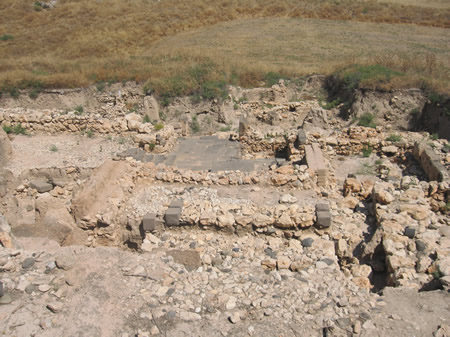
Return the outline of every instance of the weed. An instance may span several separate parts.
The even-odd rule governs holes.
[[[86,129],[86,134],[88,138],[92,138],[94,134],[93,130],[89,129],[87,131]]]
[[[374,165],[372,165],[368,163],[363,163],[358,169],[356,172],[356,174],[361,175],[375,175],[375,169]]]
[[[325,102],[325,103],[321,100],[319,100],[319,103],[321,107],[327,110],[330,110],[335,108],[340,104],[342,103],[340,98],[336,98],[336,99],[330,102]]]
[[[401,141],[402,137],[400,136],[402,135],[393,134],[389,135],[386,139],[386,141],[394,142],[398,142]]]
[[[433,104],[439,105],[444,103],[446,99],[446,97],[445,96],[434,91],[432,91],[428,93],[428,98],[431,102]]]
[[[37,1],[35,2],[34,3],[33,8],[35,11],[39,11],[43,10],[43,6],[42,6],[41,2]]]
[[[191,131],[194,133],[198,133],[200,130],[200,125],[197,119],[197,116],[193,116],[192,118],[191,125]]]
[[[281,79],[286,79],[287,77],[282,75],[282,74],[275,72],[269,72],[264,75],[264,82],[266,87],[271,87],[276,84],[278,84]]]
[[[57,146],[53,144],[53,145],[50,146],[49,150],[52,152],[57,152],[58,150]]]
[[[234,110],[238,110],[239,109],[239,105],[236,103],[234,103],[233,108]]]
[[[445,213],[450,212],[450,202],[447,202],[443,208],[443,210]]]
[[[122,137],[121,136],[118,140],[118,142],[121,146],[122,145],[126,143],[126,139]]]
[[[80,115],[84,113],[84,109],[82,105],[79,105],[75,107],[74,110],[75,115]]]
[[[8,134],[12,133],[12,128],[11,126],[3,125],[3,127],[2,127],[6,134]]]
[[[20,135],[18,134],[27,135],[26,129],[21,126],[21,124],[17,124],[14,126],[8,126],[4,125],[3,128],[4,132],[8,134],[13,134]]]
[[[35,99],[37,98],[40,92],[40,91],[36,89],[32,89],[31,91],[30,89],[29,96],[30,98]]]
[[[373,147],[369,145],[365,145],[362,149],[362,153],[365,158],[370,157],[371,154],[373,150]]]
[[[364,113],[360,118],[358,122],[359,127],[360,126],[374,128],[376,127],[376,124],[374,122],[374,115],[373,115],[369,113]]]
[[[231,130],[231,125],[226,125],[228,126],[222,127],[218,130],[222,132],[227,132]]]
[[[154,125],[154,129],[157,131],[158,131],[164,128],[164,125],[162,123],[158,123]]]
[[[153,151],[155,149],[156,145],[155,143],[149,143],[149,147],[150,151]]]
[[[375,162],[376,165],[378,166],[383,164],[383,160],[379,159],[378,158]]]
[[[144,115],[142,120],[144,124],[145,123],[150,123],[151,121],[149,115]]]
[[[244,103],[248,102],[248,97],[244,94],[245,95],[241,96],[237,102],[238,103]]]
[[[99,92],[103,92],[105,88],[105,82],[101,81],[102,82],[97,82],[96,84],[96,88]]]
[[[164,112],[160,110],[158,114],[160,119],[163,121],[164,121],[168,118],[167,117]]]
[[[6,34],[4,34],[0,36],[0,41],[4,41],[13,40],[14,38],[14,36],[12,35]]]
[[[438,140],[439,138],[439,137],[438,133],[434,133],[430,135],[430,138],[433,140]]]
[[[265,104],[265,107],[270,109],[274,107],[272,104]]]

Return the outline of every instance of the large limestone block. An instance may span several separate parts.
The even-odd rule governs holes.
[[[75,197],[72,204],[72,210],[77,224],[82,228],[94,228],[100,220],[103,227],[111,225],[119,209],[119,205],[125,197],[125,193],[133,184],[132,178],[134,170],[128,162],[122,161],[107,161],[95,171],[87,182],[83,186],[81,190]]]
[[[5,131],[0,126],[0,167],[4,166],[10,158],[12,154],[12,147],[9,139]]]

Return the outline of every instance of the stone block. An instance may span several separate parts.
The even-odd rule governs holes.
[[[184,203],[183,199],[176,199],[174,200],[170,203],[169,208],[180,208],[180,210],[183,206],[183,202]]]
[[[322,211],[326,211],[329,212],[330,210],[329,204],[326,202],[318,202],[316,205],[316,211],[318,212]]]
[[[169,226],[177,226],[180,224],[181,208],[168,208],[165,214],[165,217],[164,217],[166,225]]]
[[[144,217],[142,222],[143,224],[143,230],[146,232],[150,232],[156,230],[156,226],[157,222],[156,214],[152,213],[147,213]]]
[[[36,189],[39,193],[43,193],[51,191],[53,189],[53,185],[45,181],[40,180],[36,180],[31,182],[30,183],[30,187]]]
[[[239,122],[239,137],[240,137],[244,136],[249,128],[249,124],[247,120],[243,118],[241,118]]]
[[[316,226],[322,228],[327,228],[331,226],[331,213],[328,211],[318,211],[317,214]]]
[[[307,142],[307,137],[305,131],[302,129],[298,129],[297,136],[297,141],[298,145],[305,145]]]

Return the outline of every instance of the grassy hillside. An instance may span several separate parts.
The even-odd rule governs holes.
[[[448,91],[448,56],[450,17],[450,7],[447,1],[431,0],[424,6],[420,0],[394,0],[383,2],[368,0],[282,0],[274,2],[267,0],[221,0],[215,1],[195,0],[191,1],[171,0],[59,0],[55,8],[46,10],[40,3],[27,0],[1,0],[0,5],[0,86],[15,96],[17,87],[34,87],[37,92],[42,87],[74,87],[103,82],[128,80],[149,81],[148,89],[161,93],[169,91],[173,94],[220,88],[223,82],[244,85],[257,85],[279,76],[296,76],[313,72],[331,73],[336,67],[356,63],[380,63],[405,72],[408,76],[394,85],[424,82],[442,91]]]

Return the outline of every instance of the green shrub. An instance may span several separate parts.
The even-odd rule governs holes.
[[[126,139],[122,137],[121,136],[118,140],[118,142],[121,146],[122,145],[126,143]]]
[[[12,131],[12,127],[10,126],[5,125],[2,127],[5,132],[5,133],[10,134]]]
[[[149,147],[150,151],[153,151],[155,149],[156,145],[155,143],[149,143]]]
[[[191,129],[193,133],[198,133],[200,130],[200,125],[198,121],[196,116],[193,116],[192,118],[191,125]]]
[[[400,135],[392,134],[390,135],[386,138],[386,141],[394,142],[398,142],[403,138]]]
[[[330,102],[325,102],[321,100],[319,100],[319,105],[323,108],[327,110],[330,110],[337,107],[338,105],[342,103],[340,98],[336,98],[336,99]]]
[[[439,138],[439,137],[438,133],[434,133],[430,135],[430,138],[433,140],[438,140]]]
[[[3,128],[4,132],[8,134],[17,134],[15,135],[21,134],[25,135],[27,134],[26,129],[21,126],[20,124],[16,124],[15,126],[8,126],[4,125]]]
[[[12,35],[6,34],[4,34],[0,36],[0,40],[3,41],[13,40],[14,38],[14,36]]]
[[[89,129],[87,131],[86,129],[86,134],[88,138],[92,138],[94,134],[93,130]]]
[[[80,115],[84,113],[84,109],[82,105],[79,105],[75,107],[74,110],[76,115]]]
[[[376,126],[376,124],[374,122],[374,117],[373,115],[369,113],[366,113],[362,115],[359,120],[358,123],[359,126],[375,128]]]
[[[96,84],[96,88],[99,92],[103,92],[103,91],[105,88],[105,82],[101,81],[102,82],[97,82]]]
[[[55,152],[59,151],[58,150],[57,146],[53,144],[53,145],[50,146],[50,151]]]
[[[370,157],[371,153],[372,153],[373,149],[370,145],[365,145],[362,149],[363,156],[367,158],[368,157]]]
[[[275,72],[269,72],[264,75],[264,82],[266,87],[271,87],[276,84],[282,79],[287,79],[287,77],[282,75],[282,74]]]
[[[143,118],[143,123],[150,123],[151,121],[150,122],[150,117],[148,115],[144,115]]]
[[[158,123],[154,125],[154,129],[157,131],[158,131],[164,128],[164,125],[162,123]]]
[[[357,64],[345,68],[337,73],[338,75],[343,81],[347,90],[353,90],[358,88],[369,84],[373,86],[377,84],[386,83],[390,82],[392,78],[405,75],[403,73],[395,71],[391,69],[384,66],[378,64],[372,65],[357,65]]]
[[[32,89],[31,91],[30,89],[29,96],[30,98],[35,99],[37,98],[40,92],[40,91],[36,89]]]

